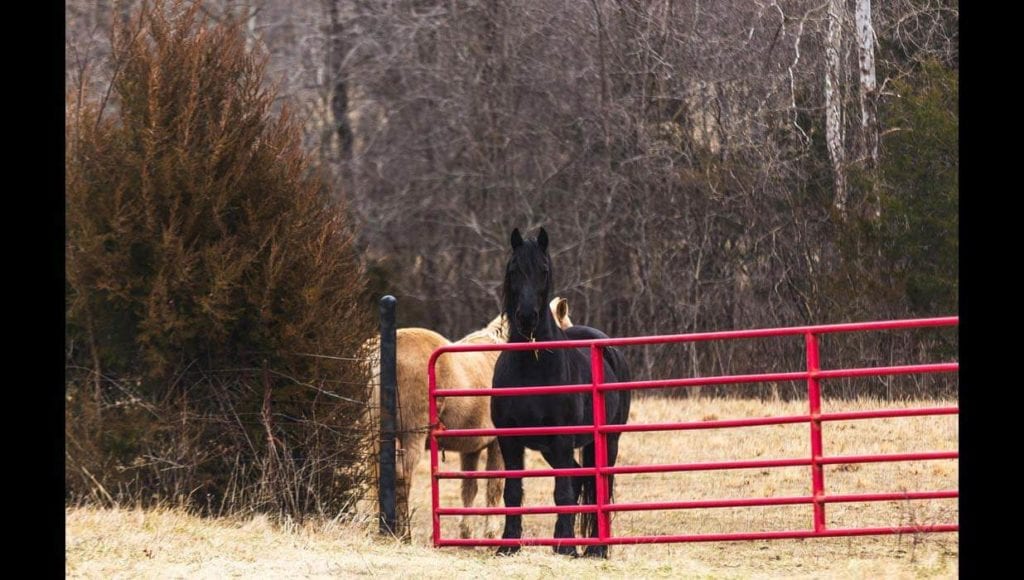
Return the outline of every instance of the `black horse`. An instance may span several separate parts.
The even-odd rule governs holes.
[[[517,228],[511,235],[512,255],[507,265],[503,289],[504,311],[509,323],[509,342],[546,341],[573,339],[608,338],[602,331],[588,327],[574,326],[564,331],[559,328],[547,306],[552,292],[552,271],[546,232],[542,227],[536,240],[524,240]],[[502,352],[496,364],[492,384],[494,388],[591,383],[590,355],[588,349],[539,349]],[[593,425],[592,395],[588,393],[567,394],[533,395],[491,398],[491,416],[497,428],[517,427]],[[507,470],[523,470],[525,448],[538,450],[554,469],[580,467],[574,457],[574,448],[582,448],[583,466],[595,466],[594,439],[592,435],[547,435],[543,436],[497,436]],[[577,505],[582,494],[584,506],[596,504],[596,482],[593,476],[555,478],[554,500],[557,505]],[[630,391],[610,391],[605,396],[606,424],[625,424],[629,415]],[[629,370],[618,349],[604,348],[604,377],[606,382],[629,381]],[[506,478],[504,500],[505,507],[520,507],[522,502],[522,478]],[[575,514],[558,514],[553,537],[573,539]],[[522,515],[506,515],[503,538],[522,538]],[[582,535],[597,537],[596,513],[581,514]],[[619,433],[606,435],[608,466],[614,466],[617,457]],[[586,547],[584,556],[607,557],[607,544]],[[576,546],[568,542],[555,547],[555,553],[577,556]],[[501,546],[498,555],[515,554],[520,546]],[[609,500],[612,496],[613,477],[608,477]]]

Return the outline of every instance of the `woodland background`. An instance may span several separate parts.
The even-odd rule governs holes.
[[[214,512],[237,501],[297,512],[332,510],[333,482],[331,469],[357,460],[341,451],[359,440],[327,444],[322,429],[339,429],[330,412],[349,417],[365,400],[359,346],[374,330],[377,298],[387,292],[399,297],[399,326],[425,326],[456,340],[499,313],[499,290],[511,230],[546,228],[552,240],[556,293],[569,299],[573,321],[625,336],[949,315],[958,313],[958,2],[939,0],[724,0],[456,1],[264,0],[157,3],[157,13],[191,9],[192,27],[166,17],[162,33],[147,33],[152,46],[182,47],[200,25],[238,24],[192,56],[109,41],[119,22],[128,31],[143,1],[68,1],[65,5],[69,142],[109,144],[68,147],[68,494],[105,501],[151,489],[190,498]],[[802,343],[762,341],[713,346],[651,347],[627,351],[636,376],[658,378],[801,368]],[[869,366],[955,358],[956,330],[830,339],[823,364]],[[955,377],[836,381],[832,395],[889,397],[956,396]],[[748,386],[744,396],[800,397],[802,385]],[[259,142],[263,126],[283,133],[263,158],[237,143]],[[197,81],[209,61],[234,75],[224,86]],[[218,85],[238,99],[202,104],[181,95],[209,95]],[[221,131],[201,141],[179,118]],[[222,449],[195,450],[230,431]],[[111,167],[125,167],[124,180],[111,187]],[[737,388],[703,388],[704,394],[733,395]],[[224,125],[225,101],[240,105]],[[299,483],[321,473],[324,488]],[[181,141],[164,149],[161,131]],[[312,463],[311,448],[331,458]],[[141,130],[128,130],[134,109]],[[313,420],[314,407],[334,402]],[[137,79],[175,78],[162,84]]]

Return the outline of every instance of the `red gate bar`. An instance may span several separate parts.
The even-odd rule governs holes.
[[[472,345],[448,345],[435,350],[431,358],[431,362],[442,354],[449,352],[501,351],[506,350],[534,350],[540,346],[547,348],[585,348],[591,345],[606,346],[618,346],[698,342],[704,341],[791,336],[802,336],[810,332],[816,334],[828,334],[832,333],[951,326],[958,326],[958,316],[932,318],[852,323],[745,330],[722,331],[669,335],[557,341],[488,344]]]
[[[869,367],[865,368],[810,372],[802,371],[787,373],[769,373],[753,375],[729,375],[702,377],[644,380],[625,382],[607,382],[599,386],[597,390],[610,390],[644,388],[661,388],[681,386],[707,386],[715,384],[725,384],[797,380],[806,380],[815,375],[818,379],[902,375],[932,373],[946,373],[959,370],[958,363],[940,363],[932,365],[904,365],[896,367]],[[520,397],[526,395],[555,395],[562,392],[590,392],[594,389],[594,384],[560,384],[553,386],[519,386],[495,391],[489,388],[470,388],[446,389],[437,391],[437,397]],[[565,341],[539,342],[539,344],[556,348],[568,348]],[[464,353],[477,348],[461,348],[457,350],[447,350],[448,346],[442,346],[445,350],[441,353]],[[579,348],[587,345],[574,344]],[[529,348],[516,348],[516,350],[524,350]],[[577,342],[590,342],[587,340],[580,340]]]
[[[674,464],[628,465],[601,468],[585,467],[575,468],[473,471],[436,471],[433,476],[438,479],[459,479],[468,478],[577,476],[598,474],[635,474],[759,468],[812,466],[811,458],[799,458],[706,462]],[[958,452],[922,452],[913,453],[822,457],[817,462],[823,465],[933,460],[958,459]]]
[[[496,429],[433,429],[430,434],[433,536],[435,546],[559,545],[626,544],[874,535],[925,532],[956,532],[958,524],[917,526],[826,529],[824,513],[825,503],[949,499],[960,497],[957,490],[827,495],[824,488],[823,466],[832,464],[957,459],[958,452],[928,452],[825,457],[821,437],[821,422],[958,414],[958,407],[898,409],[820,413],[820,380],[835,378],[947,372],[957,372],[959,363],[945,363],[828,370],[821,370],[817,336],[825,333],[957,325],[958,317],[703,333],[666,336],[488,345],[451,345],[434,351],[428,365],[430,424],[437,425],[437,396],[509,396],[585,392],[593,394],[595,423],[591,425]],[[804,337],[808,369],[799,372],[754,374],[614,383],[603,383],[602,347],[798,335]],[[795,380],[808,381],[809,415],[634,425],[604,425],[604,391],[616,389],[662,388]],[[607,467],[606,433],[726,428],[800,423],[809,422],[811,433],[810,457],[779,459]],[[808,496],[610,504],[607,494],[607,475],[796,466],[812,467],[812,495]],[[534,350],[539,344],[546,348],[589,348],[591,352],[592,384],[486,389],[437,390],[434,364],[438,357],[448,352],[508,350]],[[509,435],[575,434],[592,433],[595,437],[595,467],[564,469],[534,469],[463,472],[438,470],[438,437]],[[812,530],[624,537],[612,537],[608,519],[611,512],[669,509],[683,509],[811,504],[814,509]],[[440,508],[438,482],[442,478],[544,477],[594,474],[597,482],[597,502],[593,505],[480,508]],[[440,535],[440,516],[551,513],[597,513],[598,538],[555,539],[551,538],[496,539],[443,539]]]
[[[441,539],[434,545],[438,547],[453,546],[543,546],[576,545],[581,546],[602,544],[621,545],[716,541],[734,541],[784,539],[801,539],[819,537],[833,537],[911,534],[935,532],[959,532],[959,526],[955,524],[937,524],[931,525],[826,529],[820,532],[809,530],[716,533],[683,535],[637,536],[631,537],[585,538],[577,537],[572,539],[560,538],[482,539]]]
[[[806,415],[789,416],[669,423],[612,425],[600,426],[599,431],[603,433],[622,432],[634,432],[728,428],[751,426],[764,426],[805,422],[809,421],[810,417]],[[871,411],[855,411],[819,414],[819,421],[842,421],[877,418],[888,418],[958,414],[958,407],[894,409]],[[575,434],[590,433],[594,428],[587,426],[570,426],[568,427],[539,427],[504,429],[447,429],[436,434],[441,437],[513,435]]]
[[[701,509],[811,504],[815,502],[814,496],[796,496],[789,497],[747,498],[662,502],[641,502],[610,504],[602,508],[607,511],[633,511],[679,509]],[[959,497],[958,490],[945,490],[930,492],[901,492],[830,495],[823,496],[824,503],[846,503],[940,499],[955,499]],[[578,506],[534,506],[515,508],[439,508],[440,515],[480,515],[581,513],[598,511],[596,505],[580,505]]]
[[[598,390],[602,391],[626,389],[637,389],[702,386],[747,383],[807,380],[812,376],[823,379],[949,372],[958,371],[958,363],[931,364],[860,368],[837,370],[824,370],[813,373],[806,371],[775,373],[719,376],[606,383],[599,386]],[[448,390],[438,391],[436,396],[451,397],[486,396],[514,396],[590,392],[594,389],[593,384],[576,384],[570,385],[517,387],[505,388],[495,391],[489,388]],[[530,344],[542,344],[546,347],[555,348],[568,348],[569,342],[577,342],[573,347],[580,348],[586,347],[589,341],[556,341]],[[457,351],[449,351],[447,347],[442,347],[443,352],[465,352],[478,350],[475,348],[461,348]],[[486,350],[499,350],[493,348]]]

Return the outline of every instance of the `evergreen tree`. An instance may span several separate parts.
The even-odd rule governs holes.
[[[265,58],[247,47],[238,25],[205,21],[197,3],[151,3],[113,29],[110,56],[115,73],[109,93],[69,97],[66,130],[67,493],[71,496],[172,500],[184,498],[207,509],[271,508],[299,515],[315,510],[336,512],[354,489],[353,471],[364,447],[354,426],[364,409],[366,376],[359,362],[322,355],[352,356],[372,331],[372,311],[363,305],[363,276],[344,209],[301,148],[299,129],[285,110],[274,113],[274,96],[263,81]]]

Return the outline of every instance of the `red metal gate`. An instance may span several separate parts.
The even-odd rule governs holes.
[[[430,424],[438,425],[436,397],[475,396],[507,396],[584,392],[593,393],[594,424],[581,426],[486,429],[432,429],[430,434],[433,540],[435,546],[555,545],[568,543],[565,538],[481,539],[441,538],[441,516],[516,514],[597,513],[598,538],[576,538],[568,542],[575,545],[664,543],[675,542],[774,539],[958,531],[958,524],[847,528],[830,529],[825,526],[825,503],[836,503],[959,498],[957,490],[890,493],[826,494],[823,469],[824,465],[951,459],[958,459],[958,451],[834,456],[823,455],[821,426],[823,422],[902,417],[958,414],[958,407],[941,407],[821,413],[820,380],[838,378],[952,372],[958,371],[958,362],[825,370],[820,368],[818,337],[824,334],[958,325],[958,317],[937,318],[611,339],[487,345],[450,345],[435,350],[428,363]],[[603,382],[602,348],[606,347],[772,337],[803,336],[806,347],[806,371],[608,383]],[[603,425],[605,392],[616,389],[648,389],[750,383],[767,381],[807,381],[809,414],[804,415],[654,424]],[[605,440],[607,433],[727,428],[786,424],[809,423],[811,456],[795,458],[607,467]],[[812,495],[803,496],[633,503],[609,503],[606,475],[781,467],[810,466]],[[591,384],[489,389],[435,390],[435,361],[444,353],[505,350],[530,350],[538,348],[590,348],[593,380]],[[438,437],[565,434],[594,433],[596,467],[462,472],[438,470]],[[609,513],[625,511],[790,505],[809,504],[813,507],[813,528],[800,530],[645,536],[612,536]],[[447,478],[542,477],[596,474],[597,505],[478,508],[442,508],[439,504],[439,480]]]

